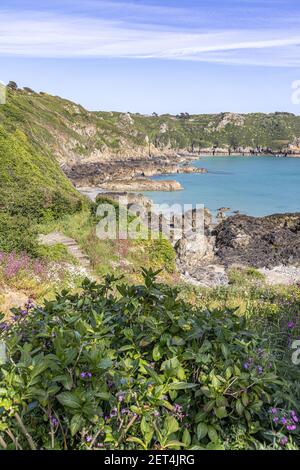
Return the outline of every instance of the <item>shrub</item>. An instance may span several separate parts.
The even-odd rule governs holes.
[[[0,213],[0,250],[8,253],[15,250],[20,252],[24,251],[33,255],[37,254],[36,253],[36,233],[34,227],[28,222],[28,218],[20,216],[12,216],[6,213]]]
[[[293,446],[291,435],[297,440],[297,431],[273,427],[272,420],[273,395],[278,401],[278,394],[283,386],[276,373],[276,357],[271,357],[264,349],[264,340],[247,330],[246,320],[237,316],[233,310],[200,311],[177,299],[178,290],[156,283],[154,271],[144,272],[145,285],[129,286],[108,275],[102,285],[85,280],[82,293],[72,294],[63,292],[53,301],[40,308],[29,303],[24,310],[15,311],[15,322],[12,326],[2,323],[0,340],[5,342],[7,359],[0,367],[0,434],[2,445],[9,448],[78,449],[110,448],[114,449],[196,449],[249,448],[284,445]],[[277,413],[287,413],[282,403]]]

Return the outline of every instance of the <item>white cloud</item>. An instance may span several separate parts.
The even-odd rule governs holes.
[[[34,12],[0,11],[0,55],[12,56],[70,58],[80,57],[141,58],[152,58],[182,60],[194,60],[219,63],[241,64],[269,66],[300,66],[300,56],[299,52],[300,38],[299,30],[292,25],[287,31],[278,28],[270,29],[259,28],[245,29],[219,29],[208,32],[204,28],[198,31],[185,29],[183,26],[176,29],[168,26],[145,24],[127,21],[113,21],[107,18],[85,17],[74,15],[65,15],[57,12],[50,13]]]

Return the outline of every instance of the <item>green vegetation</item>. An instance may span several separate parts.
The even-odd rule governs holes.
[[[123,151],[141,154],[141,150],[147,155],[150,141],[152,148],[197,151],[201,148],[221,147],[228,146],[233,149],[240,146],[253,148],[262,147],[279,151],[300,136],[300,117],[289,113],[276,113],[270,114],[256,113],[241,115],[231,115],[227,113],[212,115],[205,114],[176,116],[166,115],[145,116],[138,114],[127,114],[116,112],[89,112],[80,106],[62,98],[45,94],[33,93],[23,90],[7,90],[7,104],[0,107],[0,125],[10,133],[20,130],[25,134],[38,153],[48,158],[54,155],[60,162],[67,163],[75,158],[80,162],[97,151],[106,152],[121,159]]]
[[[155,148],[192,149],[208,146],[267,146],[278,149],[300,135],[300,118],[286,113],[244,115],[228,119],[228,114],[216,115],[142,116],[117,113],[90,113],[79,106],[57,97],[17,89],[8,91],[8,103],[0,107],[0,309],[5,315],[0,314],[0,448],[7,449],[205,449],[299,449],[300,439],[297,411],[300,398],[298,366],[293,364],[291,345],[299,336],[300,287],[268,287],[258,270],[235,268],[229,272],[230,286],[213,289],[204,289],[180,283],[176,267],[174,249],[167,239],[107,240],[97,238],[96,227],[100,220],[95,207],[79,194],[57,164],[83,160],[97,149],[117,156],[125,149],[148,149],[147,137]],[[42,246],[37,243],[37,234],[46,234],[57,231],[75,240],[90,259],[92,274],[98,281],[82,280],[86,273],[64,245]],[[10,303],[7,299],[18,294],[35,299],[8,314]],[[113,201],[102,196],[97,205]],[[134,222],[134,216],[126,211],[126,220]],[[120,205],[113,203],[120,222]]]
[[[50,220],[60,217],[64,214],[77,212],[83,206],[83,199],[76,191],[69,180],[64,176],[57,163],[53,158],[43,156],[34,149],[24,134],[17,130],[11,134],[0,127],[0,250],[8,252],[14,250],[25,251],[35,254],[35,234],[34,223],[43,220]]]
[[[296,412],[299,401],[298,367],[292,364],[288,341],[291,333],[296,334],[295,323],[287,322],[286,309],[271,317],[266,317],[260,322],[253,316],[238,316],[236,309],[205,309],[195,308],[178,298],[178,290],[156,282],[154,272],[144,270],[144,285],[129,286],[108,275],[102,285],[84,281],[82,293],[74,294],[64,292],[42,307],[36,307],[29,302],[25,309],[14,311],[14,325],[2,324],[1,339],[5,341],[7,358],[0,362],[0,446],[9,449],[148,449],[297,449],[299,445],[298,417]],[[299,311],[299,296],[291,306]]]
[[[135,282],[142,279],[138,271],[140,266],[144,266],[146,268],[163,269],[162,278],[167,281],[171,281],[176,274],[176,257],[175,252],[171,244],[168,240],[161,237],[156,240],[139,238],[135,240],[128,239],[106,240],[98,237],[96,231],[99,219],[96,215],[96,208],[101,206],[101,204],[112,203],[116,210],[118,222],[120,209],[118,203],[107,198],[99,198],[97,204],[83,210],[73,215],[67,215],[58,220],[39,225],[38,227],[39,233],[47,234],[56,231],[60,232],[76,241],[82,250],[90,258],[93,271],[96,275],[101,277],[107,274],[124,275],[128,281]],[[134,216],[127,212],[127,219],[129,223],[134,220]],[[141,235],[145,229],[141,226]],[[122,232],[122,226],[119,231]]]

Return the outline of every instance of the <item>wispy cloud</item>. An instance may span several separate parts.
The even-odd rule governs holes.
[[[181,21],[171,23],[163,20],[167,14],[167,8],[143,5],[137,6],[133,2],[129,3],[126,15],[115,14],[124,7],[124,3],[116,2],[96,2],[86,1],[85,15],[75,11],[66,13],[58,10],[48,11],[38,11],[0,10],[0,55],[11,56],[70,58],[78,57],[83,58],[100,57],[145,59],[150,58],[180,60],[188,60],[220,63],[288,67],[298,67],[300,63],[300,35],[296,17],[286,17],[287,28],[282,27],[264,28],[254,22],[251,26],[244,29],[239,26],[230,28],[220,27],[220,23],[214,25],[213,18],[203,17],[198,27],[189,28]],[[92,7],[98,6],[97,15],[91,16],[88,4]],[[179,8],[170,9],[174,19],[180,12]],[[161,12],[160,23],[149,20]],[[182,16],[191,14],[186,8],[181,11]],[[146,22],[145,11],[150,15]],[[284,18],[281,17],[281,25],[285,24]],[[71,5],[79,7],[73,0]],[[112,16],[112,9],[116,13]]]

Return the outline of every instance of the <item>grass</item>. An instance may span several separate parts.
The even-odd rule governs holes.
[[[89,209],[85,208],[82,211],[72,215],[68,215],[58,220],[45,223],[38,226],[39,233],[47,234],[56,231],[60,232],[76,241],[84,253],[89,257],[93,271],[97,276],[101,278],[108,274],[123,275],[129,282],[133,282],[141,280],[141,267],[149,268],[151,267],[157,270],[162,269],[161,279],[171,282],[177,279],[175,260],[175,252],[169,241],[165,239],[149,240],[140,239],[134,240],[123,240],[119,239],[115,240],[106,240],[98,238],[96,231],[97,221]]]

